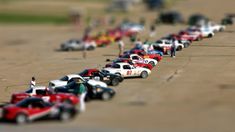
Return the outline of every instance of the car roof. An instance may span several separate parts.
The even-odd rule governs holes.
[[[122,62],[120,63],[115,63],[121,65],[119,66],[127,65],[131,65],[129,63]]]
[[[69,74],[65,76],[68,76],[70,78],[78,77],[82,77],[80,75],[76,74]]]

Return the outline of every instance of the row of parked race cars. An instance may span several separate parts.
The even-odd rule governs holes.
[[[74,117],[77,112],[76,106],[79,102],[78,94],[76,89],[79,87],[78,81],[83,83],[87,88],[86,100],[88,101],[93,99],[110,100],[117,93],[112,89],[107,86],[115,86],[124,81],[124,78],[131,77],[136,77],[147,78],[151,74],[151,70],[161,61],[164,55],[169,55],[172,47],[173,39],[178,41],[177,47],[177,51],[180,51],[190,46],[193,41],[199,41],[205,38],[209,38],[214,36],[216,32],[225,30],[225,26],[217,24],[208,23],[208,24],[201,26],[194,26],[175,34],[170,34],[155,42],[146,42],[141,46],[137,46],[128,51],[125,51],[122,56],[105,65],[103,69],[86,69],[78,73],[71,74],[64,76],[59,79],[49,81],[48,87],[44,86],[36,86],[23,92],[12,94],[10,101],[11,104],[3,107],[2,110],[3,119],[17,122],[15,123],[22,124],[31,121],[43,118],[54,118],[66,121]],[[137,28],[134,24],[133,27]]]

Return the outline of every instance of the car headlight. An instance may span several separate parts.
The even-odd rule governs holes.
[[[102,92],[104,90],[101,88],[97,88],[96,91],[98,92]]]

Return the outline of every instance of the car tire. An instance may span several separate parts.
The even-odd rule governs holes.
[[[67,51],[73,51],[73,48],[68,48]]]
[[[152,65],[154,68],[155,65],[153,61],[150,61],[148,64]]]
[[[140,75],[142,79],[143,78],[147,78],[148,76],[148,75],[147,71],[142,71]]]
[[[189,46],[188,42],[187,44],[186,42],[184,45],[185,48],[188,48]]]
[[[117,75],[121,76],[121,74],[119,73],[114,73]]]
[[[105,92],[101,95],[101,99],[105,101],[107,101],[111,99],[111,95],[107,92]]]
[[[178,46],[177,49],[177,51],[181,51],[183,49],[182,46]]]
[[[112,86],[117,86],[119,83],[119,79],[118,78],[114,78],[111,82]]]
[[[28,121],[28,116],[25,114],[21,113],[17,115],[15,119],[16,123],[20,125],[23,124],[27,123]]]
[[[167,50],[166,54],[169,55],[171,54],[171,51],[169,50]]]
[[[71,119],[71,115],[72,116],[70,112],[68,111],[61,111],[60,116],[59,117],[60,121],[65,122]]]
[[[96,48],[92,46],[90,46],[86,49],[89,51],[94,50]]]
[[[210,38],[214,36],[210,33],[208,36],[208,38]]]

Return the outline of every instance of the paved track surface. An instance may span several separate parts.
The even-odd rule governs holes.
[[[235,119],[235,99],[234,101],[235,88],[235,26],[228,26],[225,32],[217,33],[212,39],[205,39],[199,42],[194,42],[189,48],[185,49],[181,52],[177,52],[177,57],[173,59],[169,57],[164,57],[157,67],[153,69],[152,74],[146,79],[127,79],[120,85],[114,88],[117,92],[116,97],[112,100],[107,102],[97,101],[92,101],[87,104],[87,110],[72,121],[67,123],[60,123],[53,121],[40,121],[21,127],[16,126],[13,124],[0,122],[0,132],[46,131],[51,132],[71,132],[75,131],[100,132],[140,131],[165,132],[233,132]],[[106,58],[114,59],[118,53],[116,44],[106,48],[100,48],[92,52],[88,52],[88,58],[84,60],[80,52],[74,52],[70,53],[57,51],[60,43],[69,38],[76,37],[76,32],[69,27],[59,26],[1,26],[0,31],[0,65],[0,83],[1,91],[0,101],[4,102],[9,100],[11,93],[25,89],[32,75],[35,75],[41,85],[45,85],[50,80],[58,78],[69,73],[79,72],[85,68],[100,67],[104,66]],[[224,13],[235,12],[234,7],[235,1],[231,0],[216,1],[214,0],[188,0],[180,2],[173,8],[182,11],[185,16],[197,12],[202,12],[218,22],[223,17]],[[172,32],[176,32],[186,27],[181,25],[169,26],[158,26],[158,38]],[[133,45],[128,44],[127,49]]]

